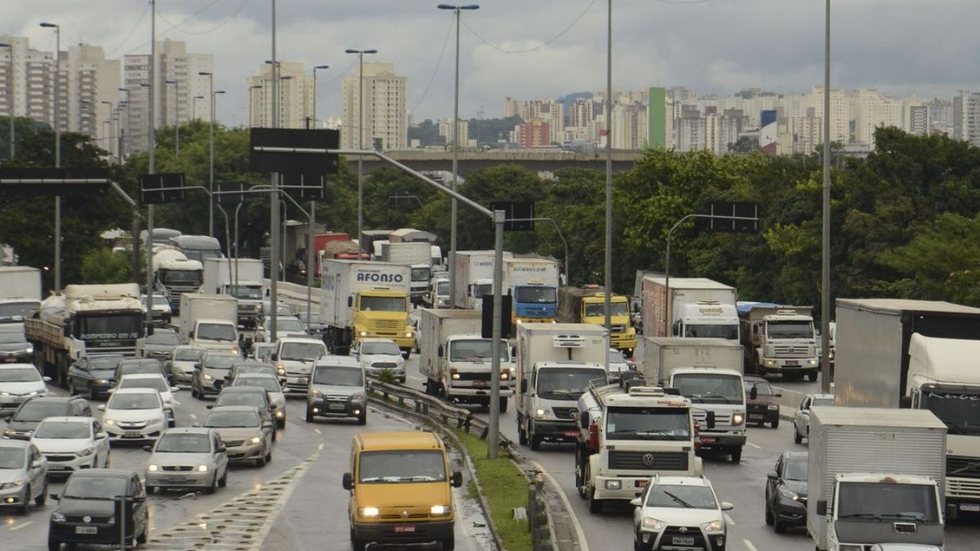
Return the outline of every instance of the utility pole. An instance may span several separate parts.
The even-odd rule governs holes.
[[[54,28],[56,33],[56,45],[54,75],[54,117],[53,124],[55,132],[55,168],[61,168],[61,146],[60,113],[60,25],[43,21],[40,26],[46,28]],[[56,196],[55,201],[54,272],[54,289],[56,293],[61,291],[61,196]]]
[[[270,341],[274,343],[277,339],[277,320],[278,290],[280,246],[279,241],[280,208],[279,187],[279,174],[274,172],[270,176],[271,182],[270,215],[270,234],[271,240],[270,263],[270,297],[273,313],[270,325]],[[272,99],[271,128],[278,128],[278,65],[276,53],[276,0],[271,1],[271,45]]]
[[[358,140],[357,149],[361,150],[365,150],[363,136],[364,132],[363,123],[363,109],[364,105],[363,88],[363,58],[364,54],[373,54],[377,53],[377,49],[346,49],[345,53],[358,55],[359,59],[358,107]],[[362,243],[363,221],[363,163],[360,155],[358,158],[358,201],[357,224],[357,237],[359,250],[363,251],[364,244]]]

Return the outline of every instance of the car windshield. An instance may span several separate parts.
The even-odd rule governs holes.
[[[936,487],[931,485],[890,483],[882,481],[878,482],[841,482],[837,499],[837,519],[859,518],[892,522],[896,519],[905,519],[923,522],[938,522]]]
[[[42,421],[37,427],[34,433],[34,438],[67,439],[83,439],[91,437],[91,423],[87,421],[81,422],[55,421]]]
[[[368,296],[362,296],[360,299],[360,310],[365,311],[407,312],[407,300],[403,297],[390,297]]]
[[[0,305],[0,321],[21,321],[32,317],[39,309],[39,302],[34,301],[32,302],[21,302],[7,303]]]
[[[807,460],[806,456],[789,456],[786,458],[784,479],[798,481],[807,481]]]
[[[922,407],[928,409],[947,425],[949,434],[954,435],[980,436],[980,393],[970,392],[923,389],[921,395]]]
[[[141,392],[137,393],[113,394],[106,406],[107,409],[126,410],[157,409],[162,408],[158,393]]]
[[[202,270],[187,270],[161,269],[160,277],[163,283],[170,285],[184,283],[198,286],[203,280]]]
[[[200,323],[197,327],[195,338],[203,340],[228,341],[235,341],[237,337],[236,333],[235,326],[231,324],[205,323]]]
[[[638,408],[610,407],[606,416],[606,437],[611,440],[621,439],[632,440],[657,440],[682,441],[691,439],[691,425],[689,409],[660,407]]]
[[[249,386],[258,387],[268,392],[282,392],[282,389],[278,381],[274,378],[266,376],[261,377],[242,377],[235,380],[233,386]]]
[[[678,389],[681,394],[695,403],[713,403],[740,404],[744,403],[744,391],[739,377],[726,375],[686,373],[673,376],[673,386]]]
[[[716,338],[734,340],[738,339],[738,324],[684,324],[684,336],[690,338]]]
[[[241,357],[236,355],[213,355],[209,354],[203,361],[204,365],[207,369],[230,369],[235,362],[241,361]]]
[[[41,377],[37,369],[31,367],[17,368],[6,368],[0,369],[0,383],[7,382],[11,383],[24,382],[41,382]]]
[[[38,422],[48,417],[57,416],[66,414],[66,404],[60,401],[40,400],[35,399],[27,402],[17,411],[13,418],[14,421],[25,422]]]
[[[446,468],[443,454],[439,451],[421,451],[408,450],[402,451],[366,452],[360,454],[358,469],[358,480],[363,483],[433,482],[446,480]]]
[[[795,338],[810,339],[814,338],[814,330],[812,322],[798,321],[771,321],[766,323],[766,333],[769,338],[786,339]]]
[[[177,334],[170,332],[156,332],[152,335],[147,337],[145,341],[148,344],[171,345],[175,346],[180,344],[180,340]]]
[[[704,509],[718,509],[717,500],[709,487],[703,486],[674,485],[666,484],[656,484],[650,490],[646,503],[646,507],[681,508]]]
[[[0,343],[5,344],[17,344],[22,343],[26,344],[27,342],[24,332],[20,331],[0,331]]]
[[[161,377],[147,378],[142,377],[138,378],[124,377],[119,384],[119,388],[151,388],[160,392],[166,392],[170,390],[170,388],[166,381]]]
[[[237,299],[250,300],[259,300],[263,298],[263,292],[261,287],[257,286],[248,286],[240,285],[236,287],[233,285],[229,287],[229,293]]]
[[[468,339],[464,340],[454,340],[450,345],[450,361],[489,361],[493,358],[492,349],[493,339]],[[499,355],[502,362],[508,361],[508,347],[504,341],[499,347]]]
[[[175,361],[191,361],[195,362],[200,361],[204,351],[200,349],[186,348],[180,348],[175,351],[174,358]]]
[[[834,398],[814,398],[811,403],[811,407],[816,406],[834,406],[835,402]]]
[[[749,394],[754,387],[759,395],[770,395],[774,394],[771,385],[765,381],[743,381],[743,386],[746,394]]]
[[[168,453],[206,453],[210,452],[210,436],[206,434],[172,433],[168,433],[160,437],[154,451]]]
[[[327,353],[324,345],[319,343],[288,342],[282,344],[279,355],[279,360],[308,361],[312,361]]]
[[[114,369],[115,367],[123,357],[118,355],[106,355],[102,356],[88,356],[88,365],[90,370],[103,370]]]
[[[591,302],[585,304],[585,316],[590,317],[597,317],[605,315],[605,311],[604,302]],[[611,316],[625,316],[629,314],[628,306],[626,302],[613,302],[611,305]]]
[[[276,371],[274,367],[268,364],[256,363],[249,364],[238,364],[233,368],[236,375],[250,374],[254,373],[265,374],[276,376]]]
[[[360,348],[360,353],[368,355],[401,355],[401,351],[395,343],[391,341],[370,341],[368,342],[363,342]]]
[[[606,373],[604,369],[588,368],[545,368],[538,371],[536,389],[539,396],[544,399],[557,400],[568,400],[573,401],[578,399],[588,386],[589,382],[597,379],[606,380]]]
[[[610,350],[608,354],[608,360],[610,364],[622,364],[626,363],[625,358],[621,352],[617,350]]]
[[[557,302],[557,290],[553,287],[546,287],[524,286],[518,288],[516,294],[516,301],[522,303],[553,303]]]
[[[338,386],[364,386],[362,369],[358,367],[332,366],[317,366],[314,372],[312,383],[314,384]]]
[[[20,469],[25,466],[26,454],[23,449],[11,447],[0,447],[0,469]]]
[[[258,427],[260,423],[258,415],[252,411],[212,411],[207,417],[204,423],[204,427],[219,428],[250,427]]]
[[[277,332],[305,332],[305,328],[300,320],[293,318],[277,318]]]
[[[219,394],[214,406],[253,406],[263,408],[268,407],[262,397],[263,395],[257,392],[227,392]]]
[[[110,499],[127,494],[128,479],[119,477],[102,477],[88,476],[84,477],[74,476],[69,478],[63,493],[63,498],[90,499]]]

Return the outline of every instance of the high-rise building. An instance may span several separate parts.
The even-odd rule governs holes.
[[[525,149],[550,146],[552,142],[552,135],[549,122],[541,119],[531,119],[533,120],[523,122],[515,128],[513,141],[517,143],[520,148]]]
[[[439,120],[439,135],[445,139],[445,144],[450,147],[453,143],[453,131],[452,118],[447,118]],[[460,147],[465,147],[469,144],[468,129],[468,121],[464,119],[460,118],[457,124],[457,129]]]
[[[211,119],[210,77],[198,73],[213,73],[213,54],[187,54],[185,42],[166,40],[156,44],[157,67],[155,78],[157,88],[156,127],[171,125],[196,118],[206,120]],[[124,86],[127,92],[128,106],[124,111],[125,145],[127,154],[146,151],[148,126],[150,54],[135,54],[124,56]],[[194,101],[196,96],[202,96],[202,100]],[[175,84],[166,84],[171,80]]]
[[[645,106],[637,103],[626,104],[620,103],[613,106],[612,115],[612,148],[620,150],[636,150],[646,148],[649,132],[647,110]]]
[[[885,96],[875,90],[861,89],[852,94],[852,102],[850,108],[853,117],[855,129],[854,136],[855,143],[874,148],[874,134],[876,129],[880,127],[890,127],[903,128],[903,111],[901,102],[893,98]]]
[[[279,94],[277,127],[282,128],[314,128],[313,115],[313,75],[307,72],[304,63],[280,61],[278,94]],[[248,78],[247,83],[249,119],[248,124],[254,127],[272,127],[272,77],[271,64],[264,64],[260,74]]]
[[[830,141],[837,142],[845,145],[850,143],[850,126],[851,116],[846,91],[832,89],[829,94],[830,104]],[[810,106],[814,108],[814,116],[821,119],[824,115],[823,87],[816,86],[811,89],[810,100]]]
[[[343,78],[342,83],[343,127],[341,131],[341,143],[343,148],[375,148],[383,150],[395,150],[407,148],[408,117],[407,98],[407,77],[395,75],[393,63],[364,63],[363,68],[363,86],[364,98],[360,97],[359,67],[355,66],[352,72]],[[360,134],[359,121],[363,121],[364,140],[362,145]]]
[[[969,142],[971,145],[980,147],[980,92],[963,91],[953,99],[953,138]]]
[[[910,105],[908,108],[908,116],[907,131],[912,134],[923,136],[927,135],[930,131],[929,124],[929,108],[925,105]]]

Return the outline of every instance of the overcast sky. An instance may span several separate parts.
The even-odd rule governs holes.
[[[787,93],[806,91],[823,80],[824,1],[820,0],[613,0],[613,87],[619,89],[682,85],[725,95],[750,86]],[[461,116],[502,117],[504,97],[529,98],[605,88],[607,0],[484,0],[477,11],[464,11],[461,33]],[[278,55],[281,60],[330,65],[330,70],[319,73],[318,116],[340,116],[340,75],[356,69],[356,57],[343,52],[346,48],[378,49],[375,61],[395,63],[396,73],[408,77],[408,104],[415,120],[452,116],[454,51],[452,11],[437,10],[438,0],[277,0]],[[951,96],[961,89],[980,90],[980,3],[975,0],[833,0],[832,87],[868,87],[902,95]],[[157,0],[157,37],[187,41],[189,53],[214,53],[217,86],[229,93],[219,100],[219,118],[228,125],[246,121],[246,77],[257,73],[262,62],[270,57],[271,0]],[[147,0],[2,0],[0,32],[29,37],[35,49],[54,50],[54,33],[37,25],[44,20],[61,24],[63,47],[80,42],[102,46],[109,57],[119,58],[128,53],[147,53],[150,28]]]

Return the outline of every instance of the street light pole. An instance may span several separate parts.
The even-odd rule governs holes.
[[[215,97],[213,87],[213,72],[198,72],[199,75],[208,77],[209,81],[210,114],[209,137],[209,209],[208,236],[214,237],[214,200],[213,196],[214,188],[214,130],[215,118],[214,114],[215,108]]]
[[[460,19],[461,10],[474,10],[479,9],[479,5],[473,4],[460,6],[447,4],[439,4],[437,9],[453,11],[456,23],[455,67],[454,86],[454,111],[452,125],[452,176],[451,189],[456,192],[458,184],[458,169],[459,135],[458,129],[459,109]],[[447,261],[449,265],[449,286],[451,307],[455,307],[456,301],[456,272],[455,257],[457,245],[458,205],[454,196],[451,201],[450,232],[450,249]]]
[[[270,203],[270,236],[271,240],[270,261],[270,296],[273,312],[277,312],[278,299],[279,259],[279,226],[280,220],[279,173],[273,171],[270,175],[271,192]],[[276,47],[276,0],[271,0],[271,90],[272,94],[271,105],[271,128],[278,128],[278,67]],[[270,329],[270,341],[274,343],[277,339],[277,315],[273,314],[271,318]]]
[[[822,353],[821,376],[821,388],[824,393],[830,393],[830,342],[829,325],[831,313],[830,256],[830,203],[831,193],[830,160],[830,57],[831,21],[831,0],[826,0],[825,35],[824,102],[824,115],[823,126],[824,132],[822,170],[822,230],[821,311],[821,349]]]
[[[157,78],[155,32],[155,0],[150,0],[151,15],[150,19],[151,25],[149,75],[148,114],[148,175],[155,175],[155,161],[156,99],[157,87],[156,82]],[[153,298],[152,269],[152,250],[154,223],[154,205],[150,203],[147,207],[147,216],[146,263],[146,325],[152,324]]]
[[[316,129],[318,120],[317,117],[317,71],[329,69],[329,65],[318,65],[313,67],[313,86],[312,109],[312,126]]]
[[[377,53],[377,49],[346,49],[345,53],[358,55],[359,59],[358,107],[358,138],[357,149],[361,150],[365,150],[363,136],[364,132],[363,123],[363,109],[364,105],[363,88],[363,58],[364,54],[373,54]],[[358,158],[358,197],[357,230],[358,248],[363,252],[364,246],[362,237],[363,227],[363,163],[360,155]]]
[[[15,157],[15,133],[14,110],[14,90],[13,82],[14,74],[14,53],[12,44],[0,43],[0,47],[4,47],[8,48],[9,56],[8,60],[9,64],[8,93],[9,117],[9,160],[13,161]]]
[[[180,135],[179,132],[180,123],[179,112],[179,80],[166,80],[164,84],[173,84],[175,88],[174,100],[175,130],[175,157],[179,158]]]
[[[56,33],[56,50],[55,55],[53,93],[54,91],[54,115],[53,124],[55,132],[55,168],[61,168],[61,142],[60,119],[60,95],[59,91],[60,71],[60,25],[42,21],[40,26],[46,28],[54,28]],[[55,216],[54,271],[54,292],[60,292],[61,288],[61,195],[55,197]]]
[[[99,103],[104,104],[109,106],[109,112],[108,110],[109,120],[107,121],[109,124],[109,131],[107,137],[107,150],[111,155],[113,151],[114,143],[114,130],[113,126],[114,114],[114,109],[113,102],[105,100],[103,100]]]
[[[612,0],[608,0],[607,29],[607,76],[606,99],[606,156],[605,201],[605,237],[604,282],[605,290],[604,301],[605,327],[609,333],[612,327],[611,318],[612,274],[612,189],[613,185],[612,176],[612,134],[611,130],[613,101],[612,80]],[[609,368],[607,356],[606,368]]]

